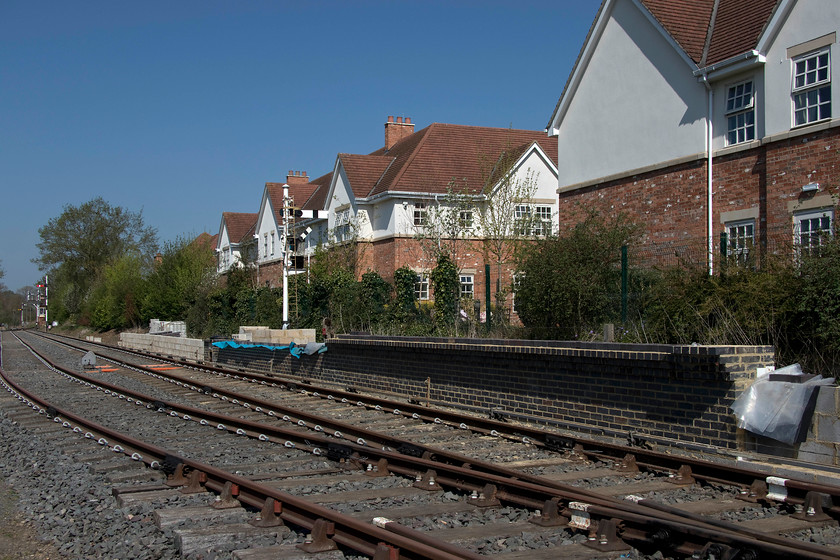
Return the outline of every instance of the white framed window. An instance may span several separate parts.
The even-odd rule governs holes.
[[[818,50],[793,59],[793,80],[792,89],[794,126],[808,125],[831,117],[831,94],[829,49]]]
[[[413,224],[416,226],[425,226],[427,222],[427,207],[426,203],[415,203],[413,213]]]
[[[268,257],[268,233],[264,233],[263,253],[263,257]]]
[[[755,140],[755,99],[753,82],[750,80],[733,85],[728,88],[726,104],[727,132],[727,146]]]
[[[429,277],[427,273],[418,273],[415,280],[415,295],[416,299],[422,301],[429,300]]]
[[[800,254],[814,254],[818,252],[820,247],[826,243],[828,239],[832,234],[832,229],[834,217],[834,210],[831,208],[825,208],[799,213],[794,216],[794,226],[795,242]]]
[[[472,230],[474,223],[474,218],[472,210],[460,210],[459,213],[459,225],[462,229],[467,230]]]
[[[273,231],[271,232],[270,233],[270,241],[271,255],[273,256],[275,253],[275,232]]]
[[[746,220],[728,223],[726,225],[727,241],[726,246],[727,256],[736,258],[740,263],[747,259],[754,244],[755,232],[755,220]]]
[[[535,222],[533,225],[533,235],[538,236],[543,236],[548,234],[550,230],[551,222],[552,208],[549,206],[536,206],[534,214]]]
[[[518,235],[525,236],[544,236],[550,231],[552,212],[552,206],[539,205],[533,206],[532,205],[516,205],[514,209],[514,216],[515,230]]]
[[[529,235],[529,226],[531,214],[531,205],[516,205],[514,211],[514,221],[516,225],[516,233],[519,235],[525,236]]]
[[[345,241],[350,239],[350,209],[348,208],[344,210],[336,212],[335,231],[335,237],[337,242]]]
[[[465,298],[474,298],[474,276],[470,274],[460,274],[460,297]]]

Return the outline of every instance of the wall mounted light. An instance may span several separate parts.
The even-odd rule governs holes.
[[[811,193],[819,191],[819,187],[820,187],[819,183],[815,182],[804,185],[802,188],[802,192],[805,193]]]

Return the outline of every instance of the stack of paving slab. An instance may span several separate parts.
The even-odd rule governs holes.
[[[204,341],[200,339],[193,339],[180,336],[163,336],[152,334],[130,333],[120,333],[119,346],[132,349],[168,356],[183,358],[195,361],[204,361]]]
[[[234,335],[234,339],[240,342],[258,344],[283,345],[288,345],[293,342],[297,345],[303,345],[316,341],[315,329],[273,329],[263,326],[240,326],[238,335]]]

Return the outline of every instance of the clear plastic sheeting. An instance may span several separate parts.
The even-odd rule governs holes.
[[[801,383],[782,381],[771,381],[767,376],[758,380],[733,402],[731,408],[738,421],[738,427],[758,435],[766,437],[791,445],[803,440],[813,408],[810,404],[815,391],[820,386],[833,385],[835,379],[817,376]],[[799,364],[776,370],[774,374],[803,375]]]

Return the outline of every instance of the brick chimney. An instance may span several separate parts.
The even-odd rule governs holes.
[[[403,117],[397,117],[395,122],[393,116],[388,116],[387,121],[385,124],[385,149],[388,150],[396,143],[414,133],[414,124],[411,123],[411,119],[407,116],[403,122]]]
[[[309,183],[309,178],[306,171],[295,171],[289,170],[286,180],[286,183],[290,185],[297,184],[304,184]]]

